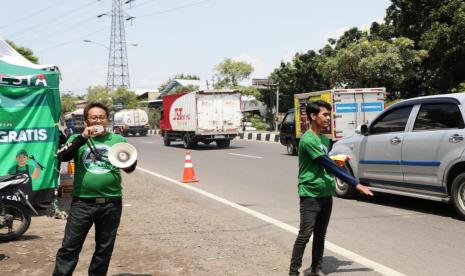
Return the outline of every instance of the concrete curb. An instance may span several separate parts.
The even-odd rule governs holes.
[[[247,140],[264,141],[271,142],[275,142],[279,143],[279,134],[267,132],[245,132],[240,134],[240,139]]]
[[[248,131],[241,133],[240,134],[238,138],[244,140],[264,141],[269,142],[274,142],[279,143],[279,134],[275,133],[267,132],[246,132]],[[160,134],[160,130],[158,129],[149,129],[148,131],[148,135],[158,135]]]

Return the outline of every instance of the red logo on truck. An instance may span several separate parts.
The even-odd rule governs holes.
[[[174,116],[172,120],[190,120],[190,115],[188,114],[184,114],[183,112],[183,108],[175,108],[175,112]]]

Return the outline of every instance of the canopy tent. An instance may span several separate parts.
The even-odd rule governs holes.
[[[55,155],[58,144],[59,131],[58,126],[61,110],[59,87],[59,72],[57,67],[53,65],[41,65],[33,64],[22,56],[0,37],[0,155],[2,159],[0,170],[0,175],[11,174],[25,171],[31,176],[31,182],[22,187],[34,205],[43,201],[49,201],[53,195],[53,190],[56,186],[58,175],[56,171],[57,163]]]

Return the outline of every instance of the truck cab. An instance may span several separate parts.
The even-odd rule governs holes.
[[[299,139],[305,132],[309,128],[309,124],[305,110],[307,103],[318,100],[322,100],[328,103],[332,106],[331,122],[327,129],[322,132],[333,143],[345,137],[351,136],[355,134],[357,128],[363,124],[367,124],[373,120],[378,114],[384,110],[386,93],[385,88],[357,88],[353,89],[334,89],[304,93],[294,94],[294,108],[290,109],[285,116],[280,127],[280,143],[285,146],[289,155],[297,155],[298,149]]]
[[[282,123],[281,123],[279,128],[280,132],[279,135],[280,139],[280,143],[285,146],[289,155],[297,155],[298,146],[299,140],[296,136],[295,121],[295,115],[294,108],[290,108],[283,119]]]

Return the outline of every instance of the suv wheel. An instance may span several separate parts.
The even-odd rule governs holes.
[[[297,149],[295,145],[291,140],[287,140],[286,146],[287,150],[287,153],[290,155],[295,155],[293,156],[297,155]]]
[[[338,178],[335,178],[336,182],[336,185],[335,192],[338,197],[345,198],[354,198],[356,194],[356,190],[350,185],[348,183],[344,182]],[[344,167],[344,168],[349,174],[353,176],[352,170],[347,166]]]
[[[465,173],[461,173],[463,174],[458,175],[454,180],[451,187],[451,192],[452,202],[455,209],[459,216],[463,219],[465,219]]]

